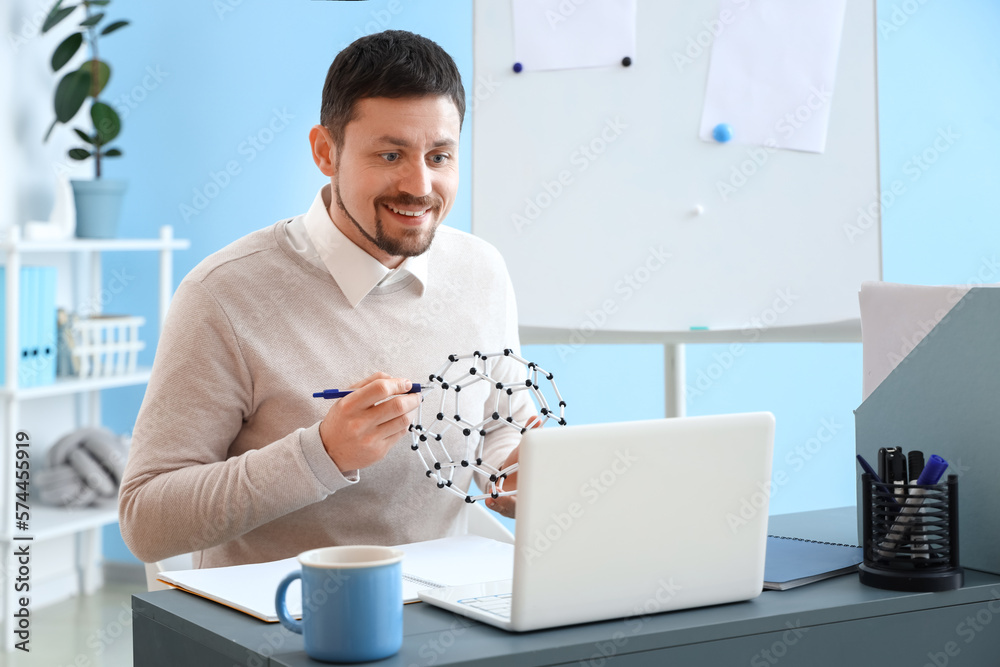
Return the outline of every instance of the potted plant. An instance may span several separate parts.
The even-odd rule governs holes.
[[[80,67],[65,74],[58,83],[54,98],[55,119],[45,135],[46,142],[57,123],[68,124],[78,113],[88,98],[93,99],[89,109],[93,128],[90,132],[74,127],[74,131],[86,146],[69,149],[68,156],[74,160],[94,159],[95,180],[72,180],[77,216],[77,237],[110,238],[115,236],[125,181],[102,179],[102,159],[122,156],[122,150],[107,146],[119,135],[121,128],[120,118],[113,108],[98,98],[110,79],[110,67],[99,58],[99,37],[109,34],[127,25],[128,21],[119,20],[99,26],[106,17],[105,8],[111,0],[82,0],[77,4],[63,6],[63,0],[58,0],[47,16],[42,28],[44,34],[83,6],[85,16],[74,31],[57,46],[51,58],[51,65],[54,73],[64,68],[85,43],[90,57]]]

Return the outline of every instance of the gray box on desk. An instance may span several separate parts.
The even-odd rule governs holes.
[[[972,288],[865,400],[855,411],[857,452],[875,466],[879,447],[900,446],[906,452],[916,450],[944,457],[950,464],[946,473],[959,475],[959,509],[960,563],[964,567],[1000,574],[1000,288]],[[858,482],[859,540],[861,502]]]

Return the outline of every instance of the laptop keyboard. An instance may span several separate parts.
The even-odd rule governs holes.
[[[511,604],[511,593],[484,596],[460,599],[458,603],[495,615],[506,620],[510,620]]]

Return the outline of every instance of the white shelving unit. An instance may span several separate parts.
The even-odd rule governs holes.
[[[6,384],[0,387],[4,429],[1,434],[0,470],[3,516],[0,520],[0,540],[3,544],[2,570],[0,577],[5,651],[12,650],[15,639],[10,623],[19,597],[32,595],[16,592],[15,586],[19,565],[15,550],[19,547],[71,535],[75,536],[75,562],[78,594],[92,593],[102,581],[99,532],[102,527],[118,521],[117,503],[113,500],[95,507],[73,510],[43,506],[34,496],[29,496],[30,516],[28,530],[16,530],[15,505],[17,489],[14,471],[16,433],[21,429],[31,434],[32,424],[22,424],[21,403],[61,396],[75,396],[77,426],[101,424],[100,390],[145,384],[150,376],[150,368],[139,368],[132,374],[88,379],[60,378],[53,384],[22,389],[18,387],[19,279],[23,256],[68,253],[72,264],[72,290],[75,304],[90,303],[92,313],[101,302],[101,252],[150,251],[159,252],[159,327],[163,324],[173,289],[173,251],[190,248],[189,240],[173,238],[172,226],[164,226],[158,239],[75,239],[51,242],[22,240],[16,227],[10,230],[6,239],[0,242],[0,260],[6,267],[6,291],[4,303],[6,310]],[[33,439],[30,446],[30,470],[33,476],[44,466],[38,446]],[[39,574],[32,571],[32,581]]]

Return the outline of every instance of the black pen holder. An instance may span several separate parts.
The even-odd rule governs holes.
[[[959,589],[963,584],[964,574],[959,564],[958,477],[950,474],[945,482],[933,485],[893,485],[877,482],[867,473],[862,478],[863,525],[863,562],[859,567],[860,583],[879,588],[902,591],[931,592]]]

